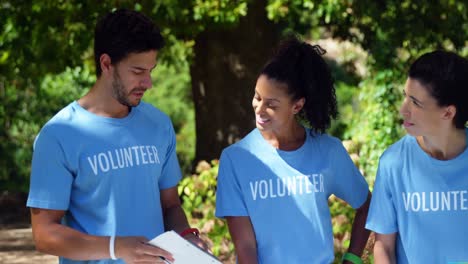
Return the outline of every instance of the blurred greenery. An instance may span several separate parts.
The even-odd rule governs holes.
[[[192,164],[195,152],[195,115],[193,102],[190,90],[189,58],[191,55],[191,49],[192,43],[180,41],[173,38],[171,39],[170,54],[176,54],[179,59],[176,63],[170,63],[166,60],[161,60],[153,74],[153,88],[146,93],[144,100],[150,102],[169,115],[173,123],[176,133],[177,147],[176,151],[183,171],[186,174],[192,172]]]
[[[125,7],[143,11],[149,15],[160,25],[167,44],[160,57],[153,78],[154,88],[147,93],[145,100],[159,107],[172,118],[177,135],[177,151],[185,176],[178,190],[192,224],[199,227],[213,243],[213,252],[232,262],[232,245],[224,222],[214,217],[214,195],[216,187],[217,161],[203,162],[195,159],[195,150],[205,146],[195,144],[197,134],[203,130],[217,131],[217,127],[208,126],[196,127],[195,123],[198,118],[194,104],[191,70],[197,34],[211,30],[223,34],[236,27],[254,9],[249,9],[253,0],[226,0],[98,1],[77,1],[30,0],[26,1],[1,1],[0,6],[0,157],[0,190],[28,191],[32,146],[35,136],[43,124],[60,109],[86,92],[95,80],[92,53],[92,29],[99,15],[115,8]],[[409,64],[422,53],[435,49],[449,49],[468,56],[468,6],[463,1],[397,0],[378,1],[368,0],[265,0],[264,5],[272,25],[281,25],[284,32],[292,31],[315,43],[321,40],[330,40],[321,44],[328,51],[327,60],[335,76],[340,114],[339,119],[333,122],[330,133],[342,139],[351,156],[372,187],[379,157],[385,149],[403,135],[397,110],[401,101],[401,92]],[[337,262],[348,242],[353,210],[332,196],[330,203],[336,242]],[[208,109],[228,120],[237,120],[229,109]],[[222,87],[217,87],[219,97],[232,96]],[[237,89],[250,94],[250,83],[245,83]],[[206,63],[224,59],[212,56],[205,59]],[[245,122],[236,126],[247,127],[251,123]],[[367,263],[373,262],[370,254],[366,259]],[[270,43],[265,43],[265,49],[270,49]],[[205,78],[218,75],[214,72]]]
[[[218,161],[214,160],[209,163],[205,161],[198,162],[196,169],[196,173],[189,177],[184,178],[180,183],[178,189],[183,201],[183,208],[188,214],[188,218],[191,225],[197,227],[209,240],[211,244],[211,249],[214,255],[219,256],[224,261],[228,261],[233,264],[233,245],[230,241],[230,237],[226,223],[222,220],[214,217],[215,207],[215,202],[216,184],[218,169]]]

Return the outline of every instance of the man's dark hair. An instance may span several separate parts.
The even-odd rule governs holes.
[[[102,54],[108,54],[111,59],[111,63],[114,65],[121,61],[130,53],[139,53],[154,50],[160,50],[164,45],[164,41],[157,26],[153,23],[151,19],[139,12],[125,9],[120,9],[107,14],[99,20],[95,28],[94,45],[94,53],[97,77],[100,77],[102,70],[100,66],[100,58]]]
[[[452,52],[436,50],[432,52],[426,53],[419,57],[411,66],[409,70],[408,77],[419,81],[423,86],[427,88],[429,93],[437,102],[439,106],[445,106],[454,105],[456,108],[456,114],[454,120],[456,128],[464,128],[468,119],[468,60]]]

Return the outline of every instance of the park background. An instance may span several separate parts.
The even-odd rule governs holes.
[[[98,1],[68,0],[42,0],[16,1],[2,0],[0,7],[0,230],[18,227],[28,227],[28,211],[24,206],[29,184],[30,164],[34,139],[43,124],[59,110],[88,91],[95,80],[92,44],[94,24],[100,15],[116,8],[128,8],[142,11],[153,19],[160,27],[167,43],[160,56],[153,77],[153,88],[146,93],[144,100],[160,108],[171,117],[177,136],[177,154],[185,176],[178,190],[192,225],[198,227],[212,246],[213,253],[227,263],[234,263],[233,248],[225,223],[214,217],[215,196],[218,159],[222,149],[240,139],[255,127],[251,101],[258,72],[283,36],[294,33],[313,44],[319,44],[328,51],[326,57],[335,77],[340,116],[327,132],[343,140],[346,148],[372,188],[379,157],[386,147],[403,135],[398,114],[406,72],[411,62],[422,53],[436,49],[453,50],[466,57],[468,53],[468,5],[466,1],[446,0],[435,1],[385,0],[178,0],[140,1],[112,0]],[[335,237],[336,263],[340,259],[349,242],[353,210],[337,198],[330,197],[330,206]],[[0,242],[0,254],[15,252],[16,247]],[[364,256],[365,263],[372,263],[371,238]],[[14,257],[4,257],[3,261],[15,262]]]

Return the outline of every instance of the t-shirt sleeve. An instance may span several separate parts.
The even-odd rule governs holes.
[[[235,216],[248,216],[248,213],[243,196],[243,193],[233,166],[232,161],[228,154],[224,150],[220,159],[220,163],[218,173],[217,181],[216,204],[216,211],[215,215],[218,217]]]
[[[69,206],[70,196],[74,177],[67,164],[65,155],[62,146],[56,137],[47,129],[43,129],[37,136],[34,144],[30,182],[30,188],[27,205],[29,207],[58,210],[67,210]]]
[[[372,196],[372,197],[368,215],[366,224],[366,228],[375,232],[382,234],[388,234],[398,232],[397,217],[389,184],[388,185],[390,171],[384,167],[386,167],[385,161],[381,157]]]
[[[165,159],[162,168],[161,175],[159,179],[159,185],[160,189],[167,189],[176,186],[182,177],[182,175],[178,160],[176,153],[176,142],[175,133],[171,122],[169,121],[168,132],[168,138],[169,142],[167,150],[165,154]]]
[[[330,157],[331,163],[331,168],[333,168],[334,176],[334,184],[333,182],[334,189],[333,193],[338,197],[346,202],[356,209],[363,205],[367,198],[369,190],[367,182],[358,169],[354,164],[346,150],[340,142],[337,142],[337,146],[335,147],[335,151],[331,153],[333,155]]]

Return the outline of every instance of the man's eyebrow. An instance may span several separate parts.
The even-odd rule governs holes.
[[[156,68],[157,64],[154,65],[154,66],[149,69],[143,67],[137,66],[131,66],[132,69],[146,71],[146,70],[150,70],[150,71]]]

